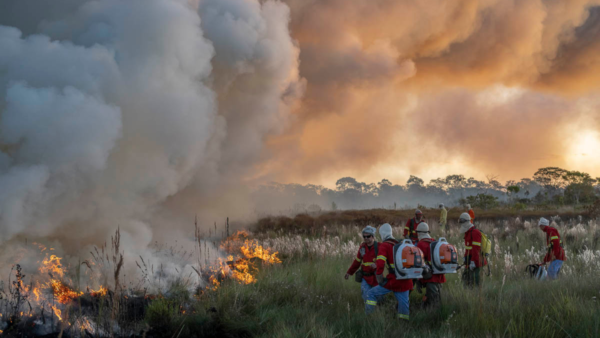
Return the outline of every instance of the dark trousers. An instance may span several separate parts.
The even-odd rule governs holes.
[[[480,270],[482,270],[478,267],[476,268],[472,271],[467,267],[469,266],[465,266],[465,270],[462,275],[462,280],[464,285],[468,287],[479,286],[480,284]]]
[[[425,284],[426,292],[424,297],[423,308],[429,308],[438,306],[441,302],[441,295],[442,283],[437,283],[430,282]]]

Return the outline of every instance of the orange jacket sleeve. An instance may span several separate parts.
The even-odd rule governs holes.
[[[474,212],[471,208],[468,212],[469,216],[470,214],[471,219],[471,223],[473,224],[475,216]]]
[[[360,268],[362,262],[362,258],[360,254],[360,250],[362,247],[362,245],[361,245],[353,262],[349,269],[347,270],[347,274],[352,275]]]

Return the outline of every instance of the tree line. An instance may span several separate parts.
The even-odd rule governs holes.
[[[449,175],[443,178],[432,179],[429,183],[418,177],[411,175],[405,184],[393,184],[390,180],[384,179],[377,183],[360,182],[351,177],[344,177],[337,180],[335,188],[331,189],[320,185],[311,185],[270,183],[255,190],[256,200],[261,201],[256,210],[260,212],[276,212],[280,210],[287,210],[293,213],[337,209],[398,208],[424,206],[435,207],[440,203],[450,206],[462,205],[469,203],[476,208],[489,209],[500,205],[520,209],[531,207],[545,208],[553,206],[590,204],[600,197],[600,178],[594,178],[586,172],[571,171],[556,167],[545,167],[537,170],[531,178],[524,178],[519,181],[511,180],[503,184],[498,181],[496,176],[488,175],[485,180],[478,180],[471,177],[467,178],[463,175]]]

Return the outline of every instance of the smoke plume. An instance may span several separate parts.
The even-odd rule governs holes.
[[[47,238],[69,254],[105,241],[118,225],[131,253],[143,254],[151,242],[191,235],[194,214],[204,226],[226,216],[242,218],[261,208],[260,200],[248,198],[254,186],[268,181],[331,184],[340,177],[351,176],[374,183],[384,178],[403,183],[411,175],[432,178],[454,173],[480,177],[489,173],[499,174],[501,180],[518,179],[545,165],[578,169],[569,155],[574,130],[596,132],[600,65],[600,0],[549,1],[483,0],[368,1],[150,0],[59,0],[48,2],[29,0],[4,0],[0,5],[0,231],[0,243],[16,238]]]

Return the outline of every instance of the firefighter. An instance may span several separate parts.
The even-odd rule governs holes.
[[[367,226],[362,230],[363,242],[359,248],[356,258],[346,273],[344,278],[347,279],[356,273],[358,276],[356,280],[361,282],[361,291],[363,300],[366,301],[366,293],[372,288],[378,285],[375,275],[375,268],[376,266],[375,261],[378,249],[378,244],[375,239],[376,229],[371,226]]]
[[[542,231],[546,233],[546,237],[548,250],[541,265],[545,265],[546,263],[550,263],[548,270],[548,278],[552,280],[552,279],[556,279],[561,268],[563,263],[566,259],[565,253],[562,247],[562,242],[558,231],[556,228],[549,226],[549,221],[542,217],[539,221],[538,225]]]
[[[377,301],[387,294],[393,292],[398,302],[397,314],[397,318],[409,320],[409,291],[413,289],[413,284],[412,280],[408,279],[397,280],[394,269],[393,247],[399,242],[393,237],[391,225],[387,223],[379,227],[379,233],[383,241],[379,246],[379,250],[376,262],[376,277],[379,285],[368,291],[365,307],[366,314],[373,312],[377,305]]]
[[[417,227],[419,223],[424,222],[423,215],[422,213],[418,208],[415,212],[415,217],[408,220],[405,226],[405,228],[403,234],[404,238],[409,239],[411,239],[414,245],[416,245],[418,241],[418,237],[416,231],[416,227]]]
[[[423,306],[426,308],[440,304],[441,300],[441,292],[442,284],[446,282],[445,274],[433,274],[431,278],[427,279],[422,279],[417,281],[421,287],[424,286],[426,290],[426,294],[423,298]],[[422,222],[417,226],[417,232],[419,239],[417,246],[424,253],[424,259],[431,268],[432,262],[431,248],[430,244],[436,240],[430,236],[428,223]]]
[[[475,215],[473,210],[470,204],[467,204],[468,213],[470,217],[470,223],[473,224],[474,224]]]
[[[440,218],[439,225],[440,223],[440,229],[445,228],[446,234],[449,230],[449,227],[447,221],[447,211],[443,204],[439,204],[439,208],[441,209]]]
[[[460,228],[459,232],[464,234],[465,246],[464,262],[466,270],[463,274],[463,282],[468,286],[480,286],[480,271],[482,267],[486,265],[485,259],[481,258],[481,246],[482,236],[480,231],[476,229],[471,222],[471,216],[467,213],[462,213],[459,219]]]

